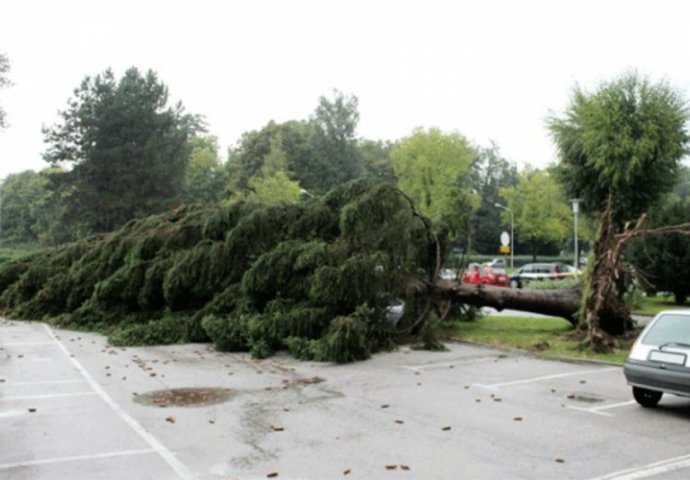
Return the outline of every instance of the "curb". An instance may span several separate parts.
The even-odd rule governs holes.
[[[449,337],[448,341],[469,345],[497,350],[505,352],[512,353],[543,360],[549,360],[558,361],[566,363],[578,364],[601,365],[623,367],[623,363],[619,363],[611,361],[592,359],[585,359],[576,357],[558,356],[550,356],[530,351],[511,347],[497,346],[482,343],[455,337]]]

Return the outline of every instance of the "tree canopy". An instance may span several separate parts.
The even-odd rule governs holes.
[[[72,165],[61,174],[53,177],[53,190],[66,201],[65,222],[78,222],[84,233],[109,231],[131,219],[168,209],[180,200],[188,159],[190,138],[200,127],[199,118],[185,114],[182,105],[168,106],[168,90],[152,70],[142,74],[135,68],[130,68],[119,81],[110,69],[94,77],[86,77],[68,102],[68,108],[60,113],[61,122],[43,130],[48,147],[43,158],[53,166]]]
[[[516,236],[521,238],[523,242],[530,244],[532,256],[536,258],[538,241],[557,242],[562,246],[570,229],[572,217],[569,207],[558,184],[547,171],[527,169],[520,173],[518,182],[516,186],[502,189],[501,194],[507,201],[509,208],[513,211]],[[503,210],[504,224],[509,223],[508,213]]]
[[[45,176],[30,170],[10,175],[2,182],[0,193],[1,202],[0,229],[0,239],[4,245],[12,244],[38,243],[38,226],[39,218],[45,213],[42,209],[42,201],[48,194],[47,186],[48,182]]]
[[[421,213],[436,222],[442,222],[454,233],[459,233],[462,228],[467,226],[470,212],[479,199],[471,192],[471,170],[474,157],[474,152],[468,141],[458,133],[447,134],[436,128],[426,129],[417,129],[409,136],[399,142],[392,150],[391,157],[400,188],[416,202]]]
[[[332,98],[320,97],[318,105],[310,121],[314,128],[313,144],[315,165],[310,169],[310,175],[299,179],[305,188],[319,192],[324,192],[335,186],[339,185],[359,177],[361,172],[361,158],[357,146],[356,131],[359,120],[358,99],[355,95],[348,96],[338,91],[334,91]]]
[[[212,340],[220,350],[251,350],[254,355],[264,357],[276,349],[288,349],[299,358],[322,360],[348,361],[366,358],[371,352],[388,347],[398,334],[418,331],[423,308],[415,303],[420,271],[432,272],[436,254],[427,221],[418,215],[407,197],[392,184],[363,179],[345,184],[312,201],[292,204],[266,204],[238,202],[206,209],[183,207],[178,211],[132,221],[113,233],[94,236],[0,265],[0,310],[4,315],[26,319],[46,319],[60,326],[94,329],[108,333],[113,344],[149,344]],[[398,330],[386,319],[387,308],[396,297],[409,300]]]
[[[690,279],[684,266],[690,262],[690,237],[676,233],[671,233],[666,235],[639,239],[634,242],[626,252],[628,260],[634,264],[646,289],[651,292],[671,292],[674,296],[677,304],[683,304],[690,295]],[[648,227],[653,228],[687,223],[690,218],[690,201],[680,199],[674,199],[650,214]]]
[[[548,125],[557,147],[560,159],[557,173],[570,198],[582,198],[582,209],[587,213],[602,212],[610,194],[613,198],[613,221],[620,226],[626,221],[634,220],[674,186],[677,178],[679,161],[687,151],[688,137],[685,127],[689,114],[686,102],[680,93],[665,82],[654,83],[632,71],[612,81],[604,83],[595,91],[590,93],[578,87],[574,89],[570,104],[562,115],[549,117]]]
[[[209,137],[196,136],[191,139],[191,150],[185,175],[183,203],[188,204],[197,203],[210,205],[219,202],[225,198],[229,179],[227,171],[219,159],[217,138],[211,136]]]
[[[626,268],[621,258],[624,247],[631,238],[641,234],[638,225],[631,229],[627,222],[634,221],[668,193],[673,187],[678,177],[680,160],[687,151],[689,137],[685,129],[689,114],[686,102],[680,93],[664,82],[655,83],[633,72],[604,83],[593,94],[575,87],[571,101],[562,117],[550,117],[548,124],[559,152],[560,162],[555,171],[570,197],[581,199],[584,213],[596,214],[601,224],[598,235],[593,245],[594,260],[587,270],[588,289],[583,302],[582,318],[588,326],[588,342],[596,348],[607,348],[611,344],[609,335],[625,333],[631,325],[629,310],[623,299],[626,286]]]

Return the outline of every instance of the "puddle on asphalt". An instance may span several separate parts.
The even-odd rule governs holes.
[[[167,389],[138,394],[133,397],[134,402],[139,404],[164,408],[167,407],[190,407],[211,405],[225,402],[229,400],[234,396],[235,392],[229,389],[217,388],[179,388],[175,389]]]

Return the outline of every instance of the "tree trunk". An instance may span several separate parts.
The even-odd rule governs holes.
[[[497,310],[510,309],[525,311],[564,318],[573,325],[577,325],[576,315],[580,307],[580,288],[575,288],[563,290],[543,290],[515,289],[483,285],[465,284],[439,279],[436,284],[436,293],[444,299],[457,303],[465,304],[477,307],[491,307]]]
[[[611,335],[622,335],[632,327],[632,322],[629,309],[623,300],[625,271],[622,259],[622,251],[629,236],[622,238],[616,233],[612,218],[611,198],[601,217],[601,228],[600,233],[593,247],[594,251],[594,263],[590,271],[589,283],[590,287],[589,293],[585,299],[584,314],[588,330],[588,343],[594,350],[603,351],[609,350],[612,344]]]

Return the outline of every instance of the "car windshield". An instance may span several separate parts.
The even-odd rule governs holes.
[[[681,314],[664,314],[657,320],[646,334],[642,340],[642,344],[651,345],[678,344],[690,344],[690,316]]]

